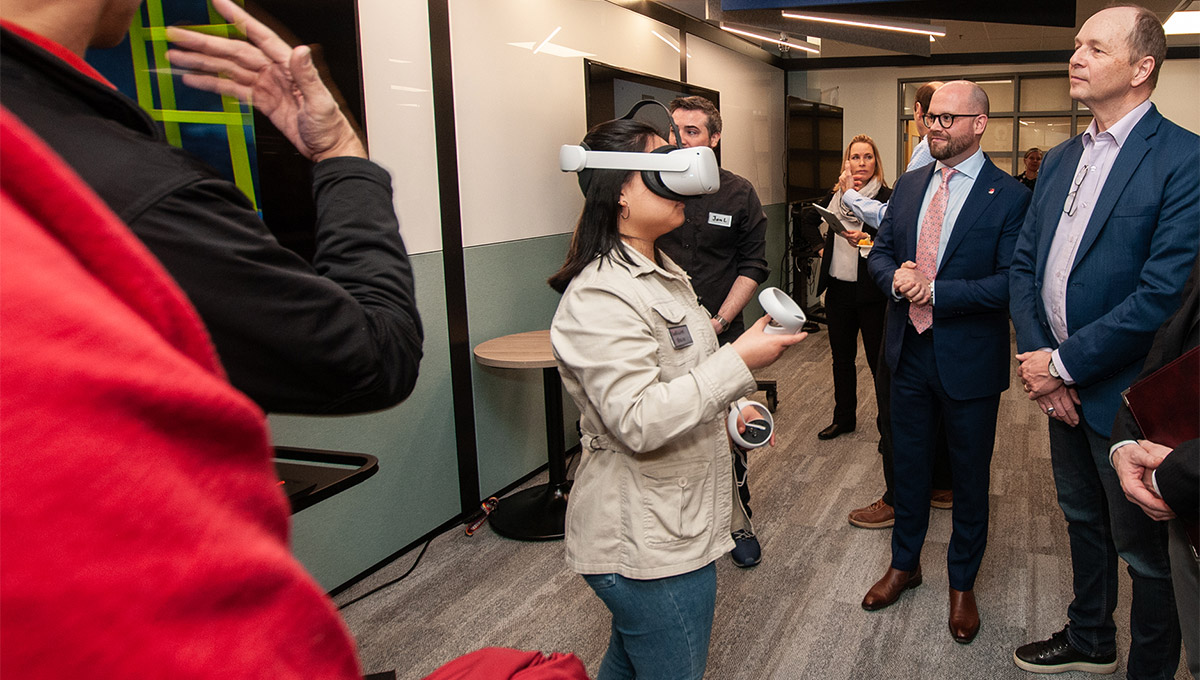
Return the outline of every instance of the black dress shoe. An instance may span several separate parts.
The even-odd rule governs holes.
[[[1081,671],[1099,674],[1111,674],[1117,669],[1117,660],[1115,650],[1106,654],[1091,656],[1075,649],[1069,642],[1066,626],[1047,640],[1030,643],[1019,647],[1014,653],[1013,660],[1018,667],[1029,672],[1046,674],[1070,671]]]
[[[827,440],[832,439],[842,434],[846,433],[853,432],[855,428],[854,426],[844,426],[838,423],[834,423],[829,426],[818,433],[818,439],[823,440]]]

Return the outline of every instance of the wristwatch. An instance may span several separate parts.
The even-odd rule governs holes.
[[[1048,372],[1050,376],[1056,379],[1062,379],[1054,360],[1052,355],[1048,363]]]
[[[730,323],[719,314],[712,316],[717,322],[721,333],[729,329]]]

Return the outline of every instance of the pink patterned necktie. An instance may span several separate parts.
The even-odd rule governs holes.
[[[935,280],[937,269],[937,260],[940,238],[948,200],[948,180],[957,171],[947,167],[942,169],[942,180],[926,211],[916,249],[916,269],[920,272],[931,282]],[[909,317],[915,329],[920,333],[924,333],[933,324],[933,309],[931,304],[921,306],[910,304]]]

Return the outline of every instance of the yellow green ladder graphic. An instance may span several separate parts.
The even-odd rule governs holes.
[[[147,0],[145,4],[147,25],[143,25],[141,15],[135,16],[129,34],[138,104],[154,119],[163,123],[167,139],[173,146],[182,146],[179,123],[224,125],[226,132],[235,183],[257,208],[245,128],[252,123],[252,116],[248,109],[244,111],[238,99],[225,95],[221,96],[223,111],[179,110],[176,106],[176,100],[170,65],[166,57],[168,45],[164,21],[163,0]],[[210,24],[200,26],[188,26],[189,29],[226,37],[237,35],[237,29],[228,23],[207,3]],[[155,107],[153,85],[157,85],[161,107]],[[153,67],[148,63],[147,44],[154,59]]]

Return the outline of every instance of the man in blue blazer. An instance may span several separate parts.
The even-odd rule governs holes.
[[[1127,676],[1131,678],[1173,678],[1178,662],[1180,639],[1172,593],[1165,529],[1125,498],[1108,460],[1108,442],[1123,390],[1129,386],[1145,360],[1155,332],[1178,303],[1179,295],[1197,254],[1200,219],[1200,138],[1163,118],[1149,101],[1167,47],[1158,17],[1141,7],[1109,7],[1093,16],[1081,27],[1069,65],[1071,97],[1086,105],[1095,118],[1084,133],[1052,149],[1045,157],[1032,204],[1020,236],[1011,272],[1011,313],[1017,336],[1019,375],[1030,397],[1048,417],[1050,452],[1059,504],[1067,520],[1072,560],[1074,599],[1068,609],[1068,625],[1049,639],[1024,645],[1014,652],[1014,662],[1026,671],[1046,673],[1070,670],[1110,673],[1117,668],[1114,610],[1117,602],[1117,555],[1127,561],[1133,584]]]
[[[890,298],[885,356],[893,376],[891,394],[896,503],[890,568],[863,598],[863,609],[876,610],[892,604],[904,590],[921,584],[920,555],[928,525],[932,460],[938,419],[944,420],[953,478],[953,529],[948,552],[950,631],[956,642],[971,643],[980,627],[973,587],[986,545],[990,472],[1000,394],[1009,385],[1008,270],[1017,235],[1030,199],[1029,189],[990,162],[979,147],[989,112],[987,96],[977,84],[955,80],[935,92],[926,116],[931,154],[938,161],[899,178],[867,265],[872,276]]]

